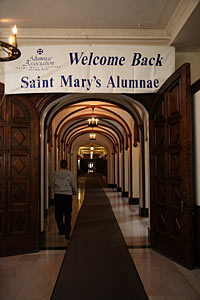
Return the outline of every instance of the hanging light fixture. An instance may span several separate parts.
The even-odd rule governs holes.
[[[99,122],[98,118],[94,117],[95,116],[92,116],[92,117],[88,119],[88,126],[94,128],[92,127],[97,127],[98,125],[98,120]],[[93,105],[92,110],[92,115],[95,115],[94,114],[94,108],[95,108]]]
[[[94,133],[90,133],[89,135],[89,139],[92,140],[96,140],[96,134]]]
[[[0,46],[2,49],[4,54],[7,54],[3,56],[0,56],[0,62],[5,62],[14,60],[18,59],[21,55],[21,53],[19,49],[18,48],[16,34],[17,36],[17,28],[15,24],[14,27],[12,29],[12,35],[10,35],[9,39],[9,43],[8,43],[1,41],[0,42]]]
[[[97,118],[91,117],[93,118],[88,119],[88,126],[91,127],[97,127],[98,125],[98,120],[99,122],[98,118]]]

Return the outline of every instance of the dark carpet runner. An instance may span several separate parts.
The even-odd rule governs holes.
[[[101,188],[87,188],[86,191],[84,203],[79,213],[71,239],[69,246],[66,252],[58,278],[50,300],[119,300],[148,299],[134,264],[129,253],[119,227],[112,210],[109,200],[104,192]],[[90,187],[95,185],[95,177],[89,178],[88,184]]]

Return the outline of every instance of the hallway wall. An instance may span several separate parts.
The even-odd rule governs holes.
[[[183,64],[187,62],[190,63],[191,67],[191,83],[193,83],[199,79],[200,79],[200,52],[176,52],[175,59],[175,66],[177,70],[182,64]]]

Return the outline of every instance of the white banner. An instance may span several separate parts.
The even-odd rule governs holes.
[[[26,46],[20,48],[22,54],[20,58],[15,61],[5,63],[5,86],[6,94],[33,93],[68,92],[73,93],[145,93],[156,92],[170,75],[175,71],[175,51],[173,47],[157,46],[103,45],[62,45],[58,46]]]

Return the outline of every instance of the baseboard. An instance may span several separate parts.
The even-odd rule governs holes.
[[[115,184],[108,184],[108,188],[117,188],[117,185]]]
[[[122,193],[122,197],[128,197],[128,192],[124,191]]]
[[[45,241],[45,231],[41,231],[43,232],[40,232],[40,250]]]
[[[139,205],[139,198],[129,198],[129,204],[132,205]]]
[[[149,217],[149,210],[150,209],[146,208],[139,207],[139,215],[142,217]]]

